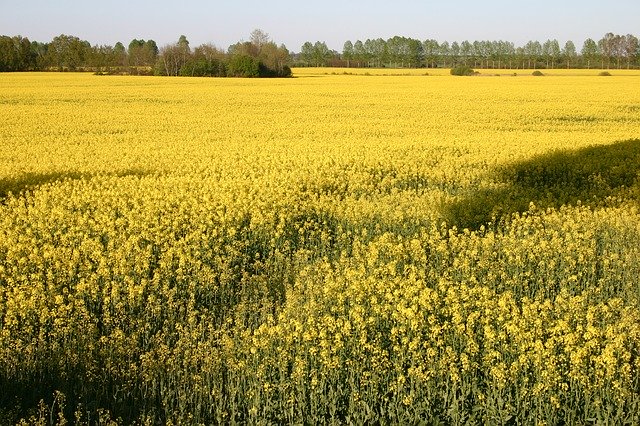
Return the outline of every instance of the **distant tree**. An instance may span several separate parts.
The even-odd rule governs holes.
[[[301,59],[304,61],[307,66],[311,66],[313,64],[314,60],[314,47],[312,43],[308,41],[302,45],[300,55],[301,55]]]
[[[446,41],[445,41],[440,44],[439,49],[439,55],[441,58],[443,63],[443,67],[446,68],[447,66],[447,62],[451,57],[451,53],[450,44]]]
[[[635,60],[640,53],[640,43],[638,38],[631,34],[627,34],[624,38],[624,54],[627,60],[627,66],[628,70],[631,66],[631,63]]]
[[[299,55],[299,63],[309,66],[324,66],[339,58],[345,61],[347,66],[439,67],[476,66],[490,68],[517,67],[537,69],[543,62],[548,68],[559,66],[592,68],[596,62],[602,67],[631,67],[640,65],[640,41],[633,34],[619,35],[610,32],[597,42],[590,38],[585,41],[579,53],[571,40],[567,41],[562,49],[556,39],[548,39],[542,44],[536,40],[517,47],[511,42],[499,40],[483,40],[454,42],[430,40],[421,41],[401,36],[395,36],[388,39],[374,38],[345,42],[341,53],[330,50],[324,42],[305,42]],[[223,75],[232,56],[248,56],[258,61],[260,76],[276,76],[289,75],[291,55],[284,45],[277,46],[263,30],[257,29],[250,34],[250,40],[233,44],[226,53],[212,46],[203,45],[192,51],[186,36],[181,35],[176,43],[159,48],[154,40],[133,39],[126,48],[120,41],[113,46],[103,45],[92,46],[79,38],[62,34],[48,43],[41,43],[18,36],[0,36],[0,71],[35,70],[57,69],[62,70],[92,69],[101,70],[130,66],[129,73],[148,72],[147,67],[155,65],[155,73],[166,75]],[[206,52],[217,52],[215,60]]]
[[[527,59],[528,64],[528,68],[537,68],[537,63],[539,59],[542,55],[542,45],[537,41],[530,41],[525,44],[524,49],[524,53]]]
[[[292,77],[292,72],[290,66],[292,59],[292,54],[283,43],[279,47],[278,53],[280,62],[280,66],[279,71],[281,77]]]
[[[626,52],[625,45],[626,40],[624,36],[620,35],[614,34],[610,42],[611,43],[610,47],[612,56],[616,61],[616,68],[620,69],[623,61],[626,56]]]
[[[181,35],[176,45],[178,49],[179,54],[181,55],[181,59],[182,63],[186,63],[189,59],[189,58],[191,51],[189,43],[185,35]]]
[[[375,43],[373,39],[367,39],[363,43],[367,65],[367,66],[371,67],[375,67],[377,58],[375,56],[375,49],[376,51],[374,44]]]
[[[190,49],[189,42],[186,36],[185,35],[181,35],[177,43],[177,46],[184,50],[186,52],[190,53]]]
[[[26,38],[19,36],[10,37],[8,36],[0,36],[0,71],[24,71],[32,69],[35,67],[35,55],[31,48],[31,42]]]
[[[563,56],[567,65],[567,68],[570,68],[572,64],[574,64],[577,57],[577,51],[574,43],[570,40],[568,40],[565,44],[562,53]]]
[[[133,39],[129,44],[128,49],[128,61],[130,66],[135,68],[153,66],[156,62],[159,50],[154,40]],[[188,48],[188,41],[187,43],[187,50]]]
[[[498,63],[498,68],[506,67],[507,62],[509,64],[509,68],[513,68],[513,61],[515,57],[516,52],[516,48],[512,42],[504,41],[498,41],[494,50],[494,54],[497,59]]]
[[[331,52],[327,46],[325,42],[316,41],[316,42],[313,46],[313,62],[316,67],[325,66],[327,61],[331,56]]]
[[[189,43],[185,36],[181,35],[178,41],[174,44],[165,45],[160,51],[156,65],[156,74],[170,76],[176,76],[181,75],[181,69],[190,59],[190,50]]]
[[[143,65],[143,54],[144,40],[132,39],[128,46],[128,61],[129,65],[135,67]]]
[[[611,64],[611,59],[613,58],[615,50],[615,39],[616,37],[613,33],[609,32],[598,42],[598,47],[600,51],[602,61],[601,68],[605,69],[605,60],[607,68],[610,68]]]
[[[32,49],[32,44],[27,37],[15,36],[12,39],[16,53],[17,57],[17,66],[20,70],[24,71],[33,70],[36,68],[36,53]]]
[[[183,56],[179,47],[175,44],[170,44],[162,47],[159,54],[158,61],[156,65],[155,73],[158,75],[171,76],[175,76],[179,75],[181,69]]]
[[[114,55],[113,52],[113,47],[109,45],[96,45],[91,48],[89,56],[85,64],[98,72],[102,72],[109,69],[114,65],[112,64]]]
[[[18,63],[17,53],[15,49],[14,43],[11,37],[7,36],[0,36],[0,72],[17,71],[17,67]]]
[[[385,58],[392,66],[396,67],[400,66],[401,67],[410,66],[411,59],[409,41],[406,37],[395,36],[386,41],[385,52]]]
[[[488,54],[485,41],[477,41],[477,40],[473,42],[473,49],[474,67],[479,60],[479,66],[483,68],[483,62],[485,58],[488,58]],[[485,66],[488,68],[488,65]]]
[[[217,77],[222,77],[226,76],[226,56],[224,52],[210,44],[203,44],[203,45],[196,47],[190,58],[180,69],[180,75],[184,76]]]
[[[412,39],[407,39],[408,57],[408,62],[410,67],[420,67],[424,60],[424,51],[423,46],[420,40]]]
[[[119,66],[117,67],[125,66],[126,64],[127,58],[127,54],[126,49],[122,43],[121,42],[117,42],[114,46],[113,50],[114,58],[114,66]]]
[[[197,47],[194,52],[195,56],[201,57],[208,61],[223,61],[225,58],[225,52],[212,44],[208,43],[209,44],[203,44]]]
[[[481,59],[480,63],[482,67],[482,61],[484,61],[486,68],[493,68],[496,66],[490,63],[490,61],[496,62],[497,58],[497,42],[493,42],[488,40],[483,40],[485,41],[480,41],[476,44],[474,41],[474,46],[477,51],[476,53]]]
[[[90,44],[86,41],[81,40],[77,37],[62,34],[55,37],[49,45],[47,51],[51,64],[56,67],[61,71],[66,70],[74,71],[79,67],[85,64],[86,57],[87,57],[91,48]]]
[[[354,44],[354,60],[357,61],[359,67],[366,63],[367,59],[366,48],[365,50],[364,45],[361,40],[357,40]]]
[[[471,43],[467,40],[466,40],[461,43],[460,48],[460,54],[462,58],[464,65],[466,66],[472,55],[473,51],[473,47]]]
[[[516,60],[517,64],[516,68],[518,68],[522,67],[522,69],[526,69],[526,64],[527,56],[526,56],[524,47],[521,46],[516,48],[514,54],[514,59]]]
[[[145,41],[143,46],[144,52],[143,60],[145,65],[152,66],[156,61],[157,57],[159,53],[159,48],[154,40],[148,39],[150,40]]]
[[[290,53],[284,44],[278,46],[272,41],[262,44],[258,58],[263,67],[261,70],[261,77],[287,77],[291,75],[291,72],[289,67],[290,59]]]
[[[259,52],[258,51],[256,45],[249,41],[245,41],[243,42],[239,42],[229,47],[228,52],[231,55],[244,55],[254,57],[258,57]]]
[[[37,70],[44,70],[50,67],[48,51],[49,43],[43,43],[32,40],[30,49],[34,57],[35,62],[34,69]]]
[[[233,77],[253,78],[260,77],[260,64],[257,58],[242,54],[232,55],[227,68],[228,76]]]
[[[439,55],[439,45],[437,41],[432,39],[428,39],[423,42],[423,50],[426,62],[428,67],[435,68]]]
[[[343,49],[342,58],[347,61],[347,67],[350,67],[350,63],[352,59],[353,61],[354,55],[354,47],[353,43],[349,40],[348,40],[343,44]]]
[[[276,43],[270,40],[268,34],[261,30],[254,30],[251,35],[251,41],[247,42],[241,42],[231,46],[228,51],[230,56],[228,67],[228,73],[234,76],[255,77],[287,77],[291,75],[291,71],[289,65],[291,58],[289,50],[283,45],[277,46]],[[250,62],[247,58],[254,59]],[[313,51],[313,45],[310,50]]]
[[[405,61],[404,52],[404,37],[395,36],[386,41],[386,55],[388,63],[391,67],[395,67],[404,66],[404,59]]]
[[[254,45],[256,49],[259,55],[262,47],[271,41],[269,34],[260,29],[254,29],[250,35],[250,42]]]
[[[460,44],[456,41],[454,41],[451,45],[451,49],[450,47],[452,61],[455,65],[458,61],[460,56],[461,49]]]
[[[542,49],[542,53],[546,60],[546,66],[548,69],[551,65],[551,68],[555,68],[555,64],[559,57],[560,57],[561,51],[558,40],[554,39],[552,40],[548,40],[543,44]]]
[[[591,68],[591,63],[597,61],[600,54],[600,50],[598,45],[592,38],[587,38],[584,42],[581,50],[581,54],[583,58],[587,61],[587,68]]]
[[[374,62],[377,67],[381,67],[390,60],[389,58],[387,42],[383,38],[372,39],[371,49],[372,47],[372,57],[374,58]],[[403,59],[406,60],[406,51],[404,41],[407,39],[403,39]],[[402,65],[404,66],[404,62]]]

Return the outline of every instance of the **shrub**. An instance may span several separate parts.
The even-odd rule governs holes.
[[[611,74],[607,71],[603,71],[598,74],[600,76],[611,76]]]
[[[231,77],[260,77],[260,63],[257,59],[247,55],[233,55],[229,62],[227,71],[227,75]]]
[[[461,67],[456,67],[451,69],[450,73],[452,74],[450,75],[461,76],[470,76],[476,74],[476,73],[472,68],[465,66],[459,66]]]
[[[204,58],[196,58],[198,59],[193,59],[187,62],[180,68],[180,76],[194,76],[201,77],[205,76],[210,77],[224,77],[226,74],[225,65],[222,61],[215,59],[208,60]]]
[[[278,69],[274,68],[271,68],[264,64],[265,63],[259,62],[259,77],[268,77],[272,78],[281,77],[291,77],[292,75],[291,69],[285,65]]]
[[[540,71],[539,70],[535,70],[532,74],[534,76],[544,76],[544,74]]]
[[[290,77],[292,74],[291,70],[288,66],[284,65],[278,69],[270,68],[257,58],[247,55],[233,55],[228,63],[226,69],[228,77]]]

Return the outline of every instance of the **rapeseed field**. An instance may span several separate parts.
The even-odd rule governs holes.
[[[640,98],[640,74],[618,70],[603,78],[594,70],[558,70],[541,77],[496,73],[456,78],[443,72],[383,70],[347,76],[337,69],[294,70],[295,78],[257,80],[103,76],[67,73],[2,74],[0,84],[0,422],[30,424],[344,424],[640,424]]]

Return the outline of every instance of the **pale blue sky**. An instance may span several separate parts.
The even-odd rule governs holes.
[[[600,39],[606,32],[640,35],[640,0],[439,0],[433,1],[403,0],[390,1],[374,0],[362,1],[324,0],[313,2],[301,0],[182,1],[172,0],[0,0],[0,35],[24,35],[32,40],[47,41],[62,33],[77,36],[94,44],[113,44],[121,40],[126,46],[132,38],[154,39],[160,46],[175,41],[184,33],[193,47],[206,42],[225,48],[236,41],[247,40],[251,31],[257,27],[265,31],[278,43],[284,43],[291,51],[298,51],[305,41],[326,41],[330,48],[341,51],[344,41],[402,35],[422,40],[432,38],[442,41],[483,40],[509,40],[520,46],[530,40],[542,41],[555,37],[562,43],[572,39],[579,49],[586,38]]]

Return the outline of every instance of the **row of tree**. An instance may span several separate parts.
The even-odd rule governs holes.
[[[297,66],[390,67],[397,68],[434,67],[515,68],[613,68],[640,67],[640,44],[637,36],[608,33],[600,40],[586,39],[579,51],[571,40],[561,46],[555,38],[543,42],[531,41],[519,47],[508,41],[439,42],[432,39],[423,41],[397,36],[385,40],[381,38],[345,42],[341,53],[328,48],[325,42],[305,42],[298,54],[292,55],[284,45],[277,46],[263,30],[253,30],[249,41],[236,43],[224,51],[211,44],[203,44],[192,50],[186,37],[182,35],[177,42],[159,48],[154,40],[133,39],[126,48],[120,41],[114,45],[93,45],[77,37],[62,34],[46,44],[18,36],[0,36],[0,71],[79,70],[113,73],[201,76],[232,76],[255,77],[289,76],[291,72],[289,66],[294,61]]]
[[[289,67],[291,56],[285,45],[278,46],[270,39],[268,34],[260,30],[256,30],[251,33],[250,41],[235,43],[226,52],[210,44],[204,44],[192,49],[186,37],[182,35],[177,42],[159,48],[154,40],[132,40],[126,49],[120,41],[114,45],[93,45],[76,37],[63,34],[46,43],[36,42],[20,36],[0,36],[0,72],[21,71],[91,71],[103,73],[151,74],[173,76],[227,76],[250,77],[283,77],[292,75]]]
[[[330,50],[324,42],[306,42],[301,48],[300,54],[296,56],[296,65],[301,66],[389,67],[451,67],[464,66],[486,68],[555,68],[559,67],[576,68],[628,68],[640,66],[640,44],[637,36],[608,33],[598,42],[590,38],[585,40],[579,52],[573,41],[567,41],[562,48],[557,39],[549,39],[542,43],[538,41],[530,41],[519,48],[509,41],[485,41],[439,42],[432,39],[422,41],[410,38],[396,36],[387,40],[380,38],[345,42],[341,53]]]

